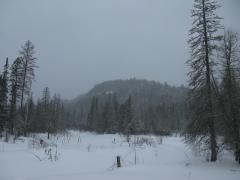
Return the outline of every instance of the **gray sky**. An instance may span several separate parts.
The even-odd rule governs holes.
[[[132,78],[136,78],[154,80],[162,82],[167,81],[169,84],[176,85],[186,84],[186,77],[187,69],[185,62],[189,57],[188,53],[187,36],[192,21],[190,17],[190,11],[192,7],[192,0],[20,0],[0,0],[0,61],[1,71],[6,57],[9,57],[12,62],[18,55],[18,51],[26,40],[31,40],[36,48],[36,55],[38,58],[39,69],[36,70],[36,81],[33,88],[35,97],[40,96],[42,90],[45,86],[49,87],[52,93],[56,92],[61,94],[62,98],[73,98],[80,94],[85,93],[97,83],[108,80]],[[219,14],[224,17],[223,24],[240,33],[240,26],[239,22],[240,12],[240,0],[220,0],[223,7],[219,10]]]

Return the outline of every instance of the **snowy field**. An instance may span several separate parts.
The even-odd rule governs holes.
[[[183,143],[180,137],[164,137],[161,144],[161,138],[153,136],[144,136],[144,140],[148,139],[148,143],[144,143],[136,147],[136,160],[135,157],[135,148],[127,143],[124,138],[118,135],[98,135],[87,133],[73,132],[53,137],[48,142],[44,133],[31,138],[22,138],[14,143],[12,142],[8,143],[0,142],[0,180],[87,180],[89,179],[94,180],[98,179],[107,180],[160,180],[183,180],[187,179],[200,180],[240,180],[240,166],[233,161],[233,156],[228,153],[223,154],[216,163],[209,163],[205,161],[203,157],[196,157],[191,152]],[[116,155],[121,156],[122,168],[116,168]],[[40,139],[44,139],[40,143]]]

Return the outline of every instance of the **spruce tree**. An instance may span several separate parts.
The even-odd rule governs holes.
[[[4,124],[3,108],[4,107],[3,102],[2,94],[4,93],[2,93],[3,89],[3,79],[1,74],[0,77],[0,136],[1,138],[1,134],[3,130]]]
[[[34,116],[35,106],[32,95],[32,93],[27,100],[25,104],[26,120],[24,122],[24,133],[25,135],[29,132],[32,127],[31,126]]]
[[[21,73],[20,69],[21,69],[22,62],[20,58],[17,58],[13,63],[11,67],[10,77],[9,82],[10,80],[10,116],[9,123],[10,121],[9,128],[11,134],[13,134],[14,133],[15,121],[17,110],[17,101],[18,101],[20,97],[21,79]]]
[[[47,134],[48,139],[50,138],[50,134],[52,129],[51,114],[50,109],[50,92],[48,87],[46,87],[43,89],[42,102],[42,112],[43,122],[44,120],[46,130],[48,135]]]
[[[132,100],[130,95],[127,100],[120,106],[119,111],[119,131],[127,136],[127,140],[129,141],[130,135],[134,133],[134,128],[133,117]]]
[[[186,141],[195,144],[200,144],[204,143],[210,151],[210,161],[217,161],[217,156],[218,148],[216,140],[215,120],[214,103],[215,105],[214,96],[214,83],[213,74],[215,62],[214,59],[214,51],[217,50],[217,42],[221,40],[221,36],[217,35],[217,31],[221,28],[220,21],[221,18],[216,15],[215,12],[219,7],[216,1],[212,0],[194,0],[194,6],[192,12],[193,26],[190,30],[189,36],[190,36],[189,42],[191,50],[191,58],[187,62],[191,69],[188,75],[190,79],[189,82],[190,92],[188,97],[189,109],[188,119],[189,121],[186,130],[186,135],[185,137]]]
[[[116,93],[114,93],[112,99],[113,114],[112,127],[112,132],[114,133],[118,132],[119,120],[119,107],[118,98]]]
[[[112,123],[111,125],[112,116],[111,103],[110,99],[106,100],[106,101],[104,105],[102,114],[103,126],[103,132],[108,133],[112,132],[111,131],[111,127]]]
[[[133,134],[134,130],[133,121],[133,113],[132,104],[132,100],[131,96],[129,96],[125,104],[126,106],[126,134]]]
[[[9,124],[8,109],[8,89],[9,71],[8,73],[9,67],[8,58],[6,58],[6,61],[4,66],[4,70],[1,76],[0,81],[0,116],[1,130],[2,132],[3,128],[7,128]]]
[[[126,114],[127,108],[125,103],[124,103],[120,105],[119,110],[119,118],[118,131],[119,133],[123,133],[124,134],[126,126],[127,117]]]
[[[62,120],[63,121],[62,113],[64,113],[64,108],[62,103],[61,100],[60,96],[56,94],[55,93],[50,103],[50,117],[51,129],[52,133],[56,133],[58,130],[62,130],[64,127]]]
[[[92,99],[89,112],[88,115],[87,120],[88,126],[87,124],[88,130],[93,131],[95,131],[102,132],[104,127],[103,128],[103,123],[100,119],[99,114],[99,107],[98,98],[94,96]]]

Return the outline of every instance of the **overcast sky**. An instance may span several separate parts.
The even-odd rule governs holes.
[[[43,88],[49,86],[51,93],[55,92],[60,93],[63,98],[73,98],[81,94],[86,92],[96,84],[106,80],[134,78],[154,80],[162,82],[167,82],[172,85],[177,85],[186,84],[186,79],[187,68],[184,62],[189,58],[187,40],[187,35],[191,25],[190,11],[192,7],[192,0],[0,0],[0,61],[1,71],[6,57],[9,57],[11,62],[18,56],[18,51],[26,40],[31,40],[36,48],[37,63],[39,67],[36,71],[36,81],[33,88],[35,98],[39,97]],[[240,0],[220,0],[223,7],[219,10],[219,14],[225,18],[222,22],[225,26],[230,27],[234,30],[240,32]]]

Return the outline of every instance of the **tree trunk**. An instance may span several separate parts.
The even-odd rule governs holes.
[[[213,162],[217,160],[217,153],[216,149],[217,149],[216,141],[216,137],[214,123],[213,109],[212,98],[211,78],[210,64],[209,61],[209,47],[208,43],[207,26],[205,12],[205,0],[202,0],[202,4],[203,8],[202,10],[203,14],[203,21],[204,35],[205,51],[206,73],[206,77],[207,95],[207,106],[209,111],[207,112],[209,117],[208,118],[209,127],[210,139],[211,157],[211,162]]]

